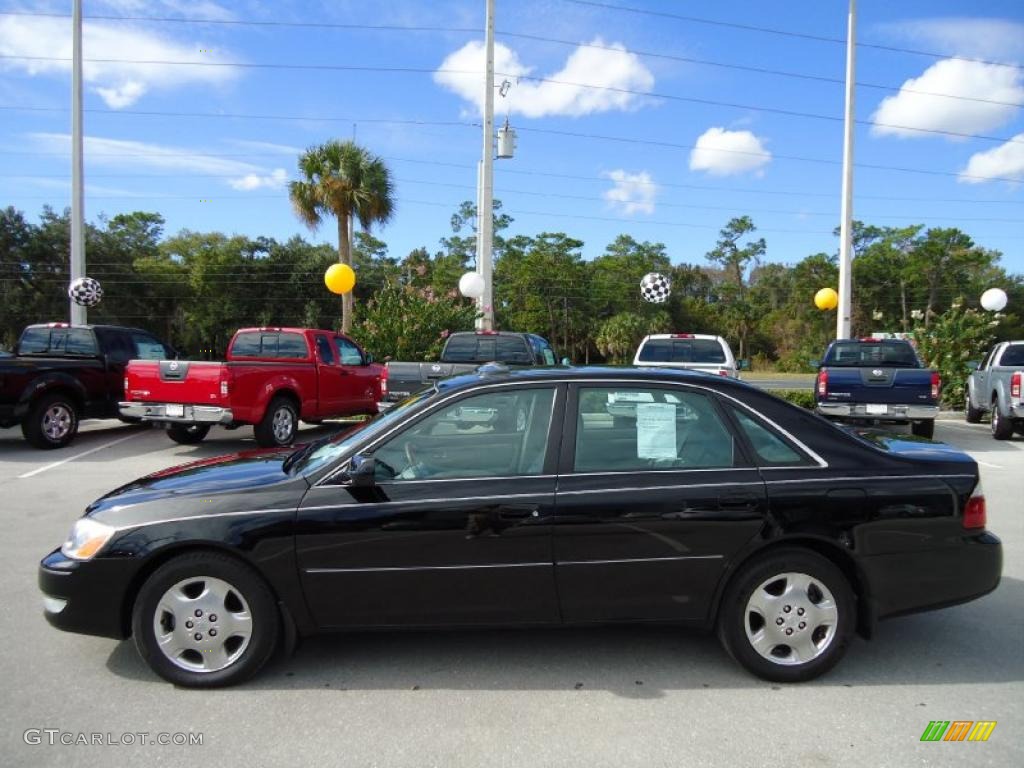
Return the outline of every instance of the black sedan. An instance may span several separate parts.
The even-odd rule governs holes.
[[[841,658],[856,631],[868,637],[878,619],[965,602],[995,590],[1001,574],[1001,541],[988,531],[976,462],[948,446],[914,438],[845,429],[736,380],[685,371],[587,368],[509,371],[496,365],[489,370],[444,381],[354,430],[292,452],[257,452],[199,462],[139,479],[92,503],[63,546],[42,560],[39,576],[48,621],[60,629],[119,638],[130,636],[155,673],[179,685],[206,687],[235,683],[256,673],[278,648],[313,633],[379,628],[668,622],[716,630],[728,652],[748,670],[772,681],[801,681],[823,674]]]

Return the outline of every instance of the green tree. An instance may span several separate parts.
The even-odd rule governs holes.
[[[918,350],[925,364],[938,371],[942,381],[942,404],[958,410],[964,406],[966,381],[970,374],[968,362],[979,358],[980,354],[994,342],[1000,317],[966,306],[962,298],[957,298],[947,311],[935,316],[930,324],[916,328],[914,334]]]
[[[289,196],[296,214],[306,225],[315,230],[326,215],[337,218],[339,262],[352,266],[352,250],[349,238],[349,222],[354,217],[366,231],[375,223],[386,223],[392,216],[394,209],[394,187],[390,172],[383,160],[351,141],[331,141],[311,148],[299,157],[298,166],[302,179],[289,183]],[[346,333],[351,331],[354,300],[351,292],[342,296],[342,319],[341,330]]]
[[[757,230],[750,216],[732,218],[721,231],[716,247],[707,253],[706,257],[709,261],[718,265],[725,272],[727,279],[737,286],[742,287],[745,283],[746,270],[752,265],[756,267],[766,250],[765,239],[748,240],[745,245],[740,245],[741,240]]]
[[[649,334],[668,332],[671,322],[667,312],[661,310],[649,316],[645,316],[631,312],[620,312],[602,323],[596,335],[595,342],[598,349],[613,364],[627,364],[631,362],[640,343]]]

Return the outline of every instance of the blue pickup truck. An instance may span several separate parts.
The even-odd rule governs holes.
[[[908,341],[897,339],[862,338],[858,339],[840,339],[831,343],[820,363],[816,383],[817,412],[831,419],[853,423],[909,423],[914,435],[931,439],[934,433],[934,422],[939,410],[940,377],[938,373],[925,367]]]

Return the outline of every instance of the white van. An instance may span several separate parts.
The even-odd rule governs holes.
[[[735,358],[727,342],[720,336],[701,334],[675,333],[677,334],[656,334],[645,337],[641,343],[634,358],[633,364],[639,366],[691,369],[734,378],[739,377]]]

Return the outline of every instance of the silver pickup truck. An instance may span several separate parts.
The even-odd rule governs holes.
[[[991,412],[991,427],[993,436],[999,440],[1009,439],[1015,431],[1024,435],[1024,400],[1022,396],[1022,380],[1024,376],[1024,340],[998,343],[969,377],[967,385],[965,412],[967,423],[978,423],[986,412]]]

